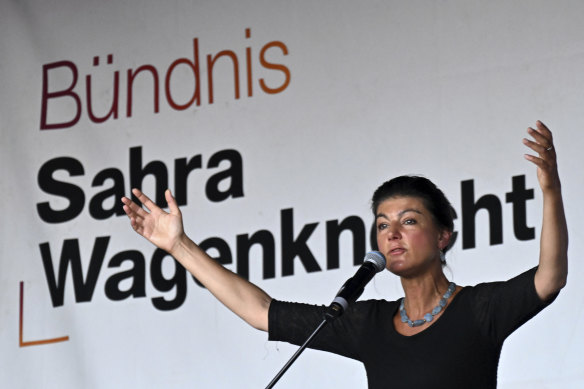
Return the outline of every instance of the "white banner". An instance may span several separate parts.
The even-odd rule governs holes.
[[[133,233],[119,199],[136,186],[161,202],[164,189],[171,188],[179,200],[189,235],[228,268],[246,277],[277,299],[328,304],[370,247],[370,198],[377,185],[398,174],[423,174],[445,191],[457,211],[455,246],[448,256],[447,275],[460,285],[509,278],[537,264],[541,218],[541,198],[534,166],[524,160],[526,129],[540,119],[554,131],[571,240],[569,281],[556,302],[513,334],[503,348],[499,371],[499,388],[582,388],[584,381],[580,352],[584,345],[584,288],[581,284],[583,244],[578,236],[584,216],[579,204],[584,188],[581,171],[584,115],[584,5],[578,1],[301,2],[230,1],[99,2],[0,1],[0,111],[3,214],[0,267],[0,386],[10,388],[264,388],[297,347],[267,340],[267,334],[252,329],[221,305],[170,257]],[[277,388],[321,387],[366,388],[366,378],[361,363],[308,349],[279,382]],[[375,277],[362,298],[397,299],[402,293],[398,278],[386,272]]]

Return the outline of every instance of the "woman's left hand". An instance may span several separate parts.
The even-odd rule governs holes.
[[[551,131],[540,121],[536,121],[536,128],[529,127],[527,131],[533,138],[533,140],[523,138],[523,143],[539,155],[537,156],[525,154],[525,158],[533,163],[537,166],[537,176],[541,188],[543,192],[558,190],[560,189],[560,181],[558,173],[556,157],[557,157],[556,150],[553,141],[553,137]]]

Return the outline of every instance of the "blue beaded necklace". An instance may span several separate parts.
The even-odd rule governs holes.
[[[449,286],[446,292],[441,299],[438,304],[431,312],[424,315],[423,319],[420,319],[412,321],[406,314],[404,302],[405,302],[405,297],[401,299],[401,302],[399,308],[402,323],[407,323],[409,327],[417,327],[422,325],[433,320],[434,316],[438,314],[447,304],[448,299],[452,296],[456,288],[456,284],[454,282],[450,282]]]

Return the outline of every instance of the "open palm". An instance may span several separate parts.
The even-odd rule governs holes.
[[[134,230],[155,245],[161,249],[171,253],[178,243],[181,237],[184,233],[183,228],[182,215],[169,189],[165,193],[165,197],[168,204],[170,212],[165,211],[159,207],[147,196],[137,189],[131,190],[145,207],[143,208],[125,196],[121,199],[124,204],[123,209],[130,219]]]

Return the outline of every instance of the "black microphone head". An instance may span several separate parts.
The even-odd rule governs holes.
[[[386,260],[384,256],[381,252],[377,251],[371,251],[366,254],[366,255],[364,259],[364,262],[368,262],[373,264],[377,272],[379,272],[386,268]]]

